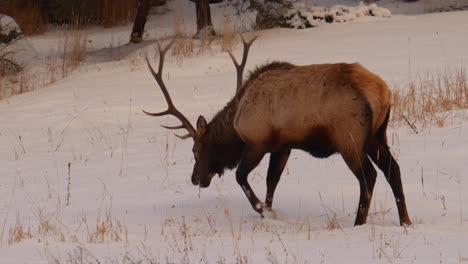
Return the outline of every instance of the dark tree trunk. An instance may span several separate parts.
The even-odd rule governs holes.
[[[195,0],[196,8],[197,33],[195,34],[194,38],[198,39],[203,30],[208,30],[208,35],[210,35],[214,36],[215,34],[212,24],[211,15],[209,4],[209,0]]]
[[[138,8],[133,27],[130,39],[130,42],[139,43],[143,41],[143,35],[147,17],[150,7],[150,0],[138,0]]]

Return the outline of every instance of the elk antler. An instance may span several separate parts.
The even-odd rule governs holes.
[[[230,50],[228,50],[228,54],[229,54],[236,68],[237,72],[237,84],[236,93],[241,89],[243,80],[243,73],[246,63],[250,47],[252,44],[257,38],[257,35],[248,42],[245,41],[244,37],[240,34],[241,40],[242,38],[244,48],[243,53],[242,61],[240,65]]]
[[[158,72],[156,73],[150,63],[148,57],[146,57],[147,64],[151,73],[157,82],[163,93],[168,105],[168,109],[165,111],[157,113],[153,113],[147,112],[143,110],[144,113],[151,116],[157,116],[172,115],[178,118],[182,123],[181,125],[177,126],[170,126],[160,125],[163,127],[169,129],[180,129],[185,128],[189,133],[183,136],[175,135],[180,138],[185,139],[191,137],[195,137],[196,133],[195,128],[191,124],[189,120],[177,109],[173,103],[168,91],[163,81],[162,77],[162,73],[165,55],[174,43],[177,37],[177,35],[162,51],[159,41],[157,41],[157,45],[159,53],[159,63]]]

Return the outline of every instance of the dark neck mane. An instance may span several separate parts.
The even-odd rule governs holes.
[[[218,162],[222,164],[223,168],[231,169],[237,166],[241,157],[244,144],[233,127],[233,121],[237,110],[238,100],[236,95],[224,108],[215,115],[209,124],[208,127],[206,136],[207,138],[206,142],[210,142],[211,148],[218,160]]]
[[[251,71],[243,86],[224,108],[215,115],[208,126],[206,137],[206,142],[210,142],[211,148],[216,154],[218,160],[223,166],[223,168],[231,169],[237,166],[240,160],[244,146],[245,145],[238,135],[233,125],[234,118],[237,112],[238,104],[244,93],[249,87],[251,82],[260,76],[262,73],[273,70],[288,70],[294,68],[295,66],[289,63],[276,61],[258,67],[253,71]]]

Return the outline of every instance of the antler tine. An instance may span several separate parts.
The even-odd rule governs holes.
[[[175,42],[176,38],[177,40],[178,35],[176,35],[166,47],[162,50],[161,51],[161,46],[159,41],[157,41],[157,45],[159,54],[159,61],[158,74],[161,75],[162,75],[162,73],[164,61],[165,56],[167,52],[172,46]]]
[[[189,138],[193,136],[189,133],[187,134],[183,136],[182,136],[175,134],[175,136],[183,140]]]
[[[163,116],[168,114],[172,115],[180,120],[182,124],[178,126],[162,126],[169,129],[179,129],[183,128],[187,129],[189,133],[186,135],[181,137],[177,135],[175,135],[183,139],[190,137],[195,137],[196,133],[195,128],[191,124],[189,120],[176,108],[165,85],[162,77],[162,73],[164,62],[165,55],[174,43],[177,37],[177,36],[161,51],[161,46],[159,42],[157,42],[158,50],[160,55],[158,72],[156,73],[149,61],[148,57],[146,57],[147,64],[150,71],[153,76],[157,82],[160,88],[163,93],[165,98],[168,105],[168,109],[164,111],[156,113],[146,112],[148,111],[143,110],[144,113],[151,116]]]
[[[171,126],[161,125],[161,127],[168,129],[174,129],[172,130],[181,129],[185,127],[183,125],[175,126]]]
[[[230,50],[227,51],[230,56],[232,60],[235,65],[236,69],[240,66],[239,65],[236,58],[234,56]]]
[[[237,92],[241,89],[242,85],[243,72],[246,64],[249,51],[250,48],[252,44],[257,38],[257,36],[253,37],[250,41],[246,42],[242,34],[239,34],[241,39],[242,39],[244,48],[243,49],[243,55],[241,64],[239,64],[237,60],[234,56],[230,50],[228,50],[228,54],[229,54],[235,66],[237,73],[237,85],[236,92]]]

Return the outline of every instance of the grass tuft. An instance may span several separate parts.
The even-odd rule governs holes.
[[[398,87],[393,87],[393,104],[392,108],[393,114],[391,118],[391,124],[396,127],[407,124],[414,130],[417,131],[417,127],[426,128],[434,125],[438,127],[442,127],[455,123],[453,111],[460,110],[468,108],[468,80],[465,68],[461,67],[454,70],[447,70],[442,73],[435,74],[428,72],[418,76],[417,81],[409,83],[408,87],[405,90]]]

